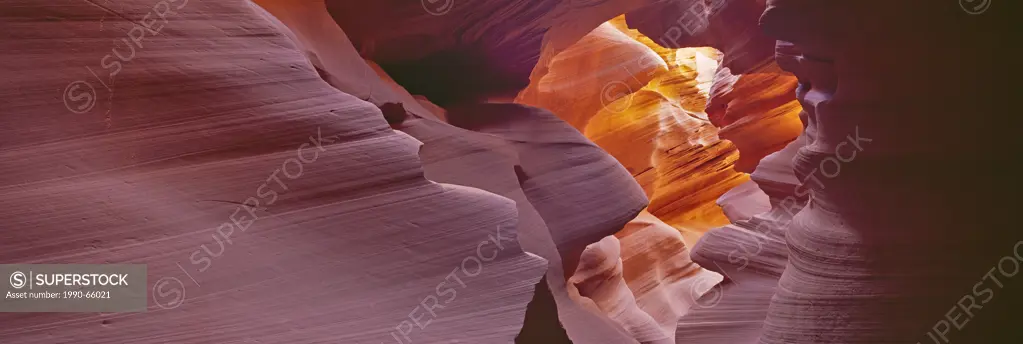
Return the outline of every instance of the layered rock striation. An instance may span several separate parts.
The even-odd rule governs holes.
[[[760,0],[454,1],[359,3],[329,0],[90,1],[62,3],[16,0],[0,4],[0,64],[7,82],[0,87],[6,105],[0,111],[0,263],[135,263],[148,265],[149,310],[144,313],[49,313],[0,315],[0,343],[98,342],[447,343],[1004,343],[1020,342],[1011,316],[1020,306],[1015,277],[1023,243],[1004,200],[1018,197],[1007,162],[1015,152],[1013,125],[996,106],[1011,98],[992,89],[993,79],[1012,68],[996,48],[1011,40],[995,35],[1008,14],[989,2]]]
[[[762,160],[752,177],[771,199],[771,212],[709,231],[693,249],[693,260],[725,275],[724,296],[715,307],[683,317],[677,336],[678,342],[847,343],[1013,342],[1012,330],[1003,320],[1018,300],[1003,281],[1013,270],[1003,273],[997,264],[1011,265],[1009,246],[1019,241],[1018,231],[998,229],[1004,221],[984,216],[977,199],[1004,199],[1012,192],[998,187],[951,189],[945,187],[970,176],[983,180],[982,185],[1002,185],[1008,176],[985,166],[998,159],[981,145],[988,133],[1002,132],[985,119],[999,99],[989,86],[993,68],[985,64],[958,68],[946,74],[937,71],[981,57],[994,58],[995,27],[1004,14],[980,19],[962,3],[939,4],[911,1],[880,7],[870,2],[769,1],[760,22],[764,34],[776,39],[777,65],[798,78],[797,98],[803,107],[804,134],[782,151]],[[739,53],[728,46],[762,46],[726,27],[714,28],[714,15],[726,16],[728,9],[709,15],[711,25],[704,32],[724,42],[725,55]],[[1004,296],[1002,306],[987,303],[976,294]],[[662,18],[661,23],[647,23],[647,29],[674,25],[673,18]],[[988,323],[978,324],[977,309],[990,310]],[[963,112],[979,115],[965,123],[958,119]],[[955,133],[957,145],[947,145],[948,133]],[[963,228],[985,228],[964,235]],[[938,80],[957,80],[953,86]]]
[[[6,73],[5,94],[20,94],[0,111],[0,160],[4,161],[0,187],[7,196],[0,201],[0,263],[147,263],[150,299],[148,312],[119,314],[53,313],[0,315],[0,337],[4,343],[131,342],[221,343],[226,342],[444,342],[508,343],[517,335],[535,285],[547,269],[545,260],[524,252],[519,242],[520,215],[514,200],[478,189],[429,181],[419,155],[422,142],[389,128],[377,106],[327,85],[289,38],[245,1],[196,1],[172,3],[174,14],[153,23],[153,32],[139,26],[153,22],[154,3],[137,1],[55,3],[35,1],[5,2],[0,21],[2,64],[18,73]],[[105,69],[104,64],[116,60],[120,69]],[[72,89],[62,103],[61,90]]]

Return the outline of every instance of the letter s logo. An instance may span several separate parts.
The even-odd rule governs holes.
[[[96,102],[96,91],[89,83],[80,80],[70,83],[65,89],[63,98],[66,108],[70,111],[78,114],[82,114],[90,111],[94,106]],[[83,84],[89,89],[86,90],[80,90]]]
[[[157,281],[153,287],[153,301],[160,307],[164,309],[173,309],[183,304],[185,297],[185,289],[182,283],[179,279],[172,277],[164,277]]]
[[[19,271],[16,271],[10,275],[10,283],[13,288],[18,289],[23,288],[26,284],[26,278],[25,274]]]

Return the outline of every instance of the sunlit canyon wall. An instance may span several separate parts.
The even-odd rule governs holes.
[[[0,46],[5,106],[0,111],[0,263],[138,263],[149,265],[150,307],[146,313],[0,313],[0,342],[264,343],[996,343],[1012,333],[1008,312],[1020,306],[1003,263],[1023,247],[1000,197],[1015,195],[1005,163],[1012,151],[1010,124],[993,105],[1005,96],[987,92],[994,69],[994,36],[985,36],[998,22],[963,12],[958,3],[787,0],[425,1],[256,0],[72,1],[17,0],[0,3]]]

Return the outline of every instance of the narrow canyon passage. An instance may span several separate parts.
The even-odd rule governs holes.
[[[834,0],[388,0],[369,2],[330,0],[110,0],[69,1],[15,0],[0,2],[0,98],[0,268],[43,269],[42,264],[144,264],[144,278],[133,295],[145,296],[144,312],[72,311],[54,307],[15,312],[10,299],[0,301],[0,343],[505,343],[530,344],[1019,343],[1020,286],[1015,277],[1023,258],[1023,237],[1008,208],[1018,203],[1015,124],[1003,106],[1011,96],[995,82],[1013,70],[1004,51],[1011,5],[985,0],[883,2]],[[7,288],[18,292],[14,273]]]

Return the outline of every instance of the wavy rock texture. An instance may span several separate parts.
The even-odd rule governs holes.
[[[732,142],[740,152],[740,159],[734,163],[737,171],[751,172],[764,157],[781,149],[791,142],[802,132],[803,126],[799,118],[801,107],[795,97],[797,82],[795,76],[780,69],[774,62],[761,65],[744,74],[732,75],[727,67],[717,70],[711,92],[710,103],[706,111],[709,118],[714,125],[720,128],[719,136]]]
[[[584,190],[573,190],[586,184],[566,184],[562,191],[533,187],[523,191],[524,185],[532,185],[544,176],[524,177],[524,171],[535,169],[537,160],[520,158],[524,145],[497,137],[452,126],[442,122],[426,119],[410,119],[396,127],[425,143],[421,152],[427,177],[433,180],[475,187],[502,195],[516,201],[520,217],[520,241],[524,249],[550,260],[547,280],[563,322],[569,333],[575,335],[579,328],[589,328],[587,336],[594,338],[613,338],[628,339],[616,331],[613,323],[581,308],[577,303],[569,299],[564,284],[564,269],[558,249],[567,250],[571,245],[556,245],[550,228],[563,232],[592,233],[597,237],[607,235],[621,227],[621,220],[599,215],[620,213],[621,218],[627,218],[646,202],[637,190],[634,198],[623,197],[613,198],[617,203],[604,201],[596,205],[582,203],[565,203],[563,199],[544,199],[542,192],[589,194]],[[538,207],[550,208],[553,204],[573,204],[580,207],[575,213],[588,213],[595,208],[604,208],[605,212],[578,219],[568,226],[548,227]],[[552,171],[557,174],[574,175],[585,169],[600,170],[601,159],[593,159],[594,164],[577,165],[571,164]],[[604,173],[602,178],[611,184],[617,176],[629,176],[623,171],[619,173]],[[538,117],[527,115],[536,110],[523,107],[516,110],[528,114],[518,121],[533,121]],[[482,106],[479,112],[466,115],[484,117],[492,114]],[[539,147],[547,145],[556,152],[560,145],[539,142],[532,144]],[[629,195],[627,185],[624,190],[620,188],[607,189],[621,195]],[[587,147],[585,141],[576,140],[581,149]],[[554,235],[561,240],[565,235]]]
[[[547,274],[550,288],[565,327],[572,333],[581,326],[589,327],[591,336],[627,339],[616,332],[614,324],[592,313],[583,311],[577,304],[568,298],[564,285],[564,271],[562,260],[548,227],[540,213],[530,200],[530,196],[537,196],[534,188],[527,194],[522,188],[526,180],[521,180],[517,172],[522,170],[522,162],[513,142],[496,137],[466,130],[443,123],[426,119],[413,119],[404,122],[397,128],[425,142],[422,155],[427,176],[434,180],[472,186],[503,195],[517,202],[520,218],[520,240],[525,250],[549,258],[550,264]],[[598,224],[588,225],[606,228],[596,233],[603,235],[614,232],[621,224]],[[642,206],[643,201],[621,198],[625,211],[630,207]],[[542,205],[559,201],[539,199],[537,204]],[[557,228],[563,230],[575,230],[578,228]],[[597,167],[582,165],[573,168]],[[579,229],[585,229],[585,224],[580,223]],[[573,172],[569,169],[558,172]],[[578,209],[580,213],[588,210]],[[474,115],[486,115],[482,112]]]
[[[610,25],[605,22],[568,49],[556,55],[551,64],[549,73],[530,85],[516,97],[516,102],[545,108],[551,111],[580,131],[584,130],[592,117],[615,101],[628,96],[646,85],[652,80],[668,71],[666,62],[644,45]],[[615,108],[620,111],[625,108]]]
[[[881,16],[869,2],[770,1],[761,22],[765,32],[779,39],[776,58],[780,66],[800,79],[797,97],[804,107],[808,136],[794,158],[794,170],[812,196],[808,205],[794,217],[785,239],[791,254],[765,321],[761,343],[813,343],[946,342],[1014,342],[1005,335],[1020,339],[1020,332],[1007,323],[1011,317],[995,306],[985,322],[955,305],[985,286],[1002,298],[1004,311],[1019,305],[1018,293],[1002,289],[983,273],[1009,276],[994,266],[1011,252],[1010,246],[1020,241],[1020,230],[1001,231],[1003,219],[988,217],[990,203],[981,206],[976,199],[1004,199],[1010,192],[1001,186],[1009,177],[989,167],[999,154],[989,155],[988,138],[1006,130],[994,128],[986,118],[997,112],[993,107],[1000,97],[990,88],[994,65],[968,65],[938,74],[934,72],[978,58],[994,58],[999,32],[994,27],[1009,10],[980,20],[964,12],[961,4],[908,1],[886,6]],[[978,188],[935,190],[936,186],[952,186],[964,180],[977,180]],[[958,134],[955,145],[944,145],[948,133]],[[956,120],[964,113],[977,114],[968,121]],[[899,51],[898,55],[880,56],[882,51]],[[977,228],[964,236],[963,228]],[[950,85],[937,80],[958,80]]]
[[[680,233],[645,211],[613,237],[608,237],[590,246],[583,252],[581,264],[569,280],[569,293],[597,311],[608,315],[627,330],[631,336],[641,343],[675,343],[674,332],[680,318],[697,305],[697,300],[708,292],[722,280],[720,275],[703,269],[693,263]]]
[[[158,35],[146,36],[131,61],[123,61],[115,79],[99,64],[113,47],[126,55],[132,23],[121,18],[140,20],[154,8],[152,2],[126,1],[51,4],[40,0],[5,3],[0,25],[2,65],[23,72],[9,73],[4,92],[21,94],[4,108],[0,121],[0,161],[4,161],[0,186],[6,195],[0,203],[0,263],[146,263],[149,283],[172,282],[159,290],[181,293],[154,293],[148,312],[123,314],[53,313],[0,315],[0,337],[4,343],[105,342],[221,343],[226,342],[450,342],[507,343],[517,335],[534,286],[548,263],[522,251],[515,236],[519,215],[513,200],[473,188],[434,183],[426,179],[417,153],[421,144],[409,136],[389,129],[377,107],[328,86],[287,38],[244,1],[181,1]],[[95,108],[83,114],[72,113],[54,96],[78,78],[96,88]],[[486,258],[478,272],[472,260],[481,244]]]
[[[578,300],[571,299],[565,282],[569,272],[575,270],[584,247],[618,231],[644,207],[646,200],[639,188],[619,163],[598,148],[569,126],[549,112],[516,104],[478,104],[449,108],[447,117],[450,123],[458,127],[495,136],[507,143],[518,159],[514,171],[527,199],[535,208],[547,227],[560,256],[555,256],[553,260],[562,262],[562,266],[551,266],[547,281],[558,307],[559,318],[569,338],[575,343],[629,343],[635,341],[601,313],[585,313]],[[591,182],[605,186],[599,190],[590,189]],[[549,254],[550,250],[537,247],[541,255]],[[490,174],[475,178],[493,178]]]
[[[796,191],[799,182],[792,170],[791,161],[798,149],[806,142],[802,136],[784,149],[765,158],[752,175],[753,180],[730,191],[719,200],[730,215],[733,224],[709,230],[692,249],[692,259],[708,269],[723,274],[727,280],[718,289],[698,301],[703,306],[681,320],[676,333],[676,342],[723,343],[754,343],[761,333],[769,304],[777,287],[778,280],[787,263],[788,251],[785,245],[785,232],[794,215],[805,205],[806,195]]]
[[[966,67],[939,77],[933,72],[974,59],[974,54],[993,58],[994,41],[989,19],[975,20],[952,3],[942,4],[908,1],[880,9],[871,2],[771,0],[761,23],[767,33],[782,40],[777,45],[778,65],[798,77],[797,97],[803,108],[804,135],[781,151],[764,159],[753,174],[754,181],[770,196],[772,211],[708,232],[693,249],[694,261],[727,277],[721,296],[710,309],[697,309],[680,321],[676,342],[719,343],[868,343],[1013,342],[1020,334],[1005,320],[1019,298],[1003,288],[1012,288],[982,276],[983,272],[1006,278],[993,264],[1005,260],[1009,244],[1018,242],[1019,231],[979,230],[963,236],[962,228],[996,228],[1001,220],[981,215],[985,211],[971,200],[1008,197],[1000,187],[962,190],[932,189],[973,175],[985,185],[1003,184],[1008,177],[985,167],[990,160],[979,136],[994,130],[986,120],[954,121],[963,112],[987,116],[997,96],[981,91],[992,73],[987,65]],[[957,300],[970,305],[971,287],[1005,297],[1002,305],[984,305],[993,313],[983,323],[956,305]],[[719,29],[726,55],[738,53],[727,46],[760,46]],[[658,24],[655,15],[644,21],[650,28],[675,25],[665,14]],[[962,135],[954,149],[941,143],[943,135],[953,132]],[[949,78],[963,82],[951,85],[939,82]],[[961,99],[985,99],[982,104]]]
[[[1014,125],[993,105],[1013,98],[989,87],[1017,62],[996,61],[995,47],[1013,41],[991,34],[1009,10],[970,15],[966,2],[809,0],[582,0],[328,1],[240,0],[50,2],[15,0],[0,5],[0,62],[7,78],[0,93],[10,96],[0,114],[0,238],[0,263],[148,263],[152,299],[147,314],[0,313],[0,343],[104,342],[431,343],[786,343],[1018,343],[1019,285],[1004,263],[1022,247],[1014,216],[1016,175],[1005,164],[1016,152]],[[522,104],[465,104],[514,95]]]
[[[665,62],[654,55],[642,55],[630,54],[631,51],[649,52],[650,50],[611,26],[604,25],[595,30],[600,34],[587,36],[580,44],[600,45],[609,51],[600,55],[611,59],[591,62],[588,66],[593,69],[599,66],[615,65],[624,66],[621,71],[613,71],[606,75],[592,74],[599,82],[588,79],[557,79],[557,74],[549,74],[539,83],[540,87],[532,87],[521,93],[542,99],[549,104],[575,104],[593,111],[597,111],[607,104],[585,101],[599,99],[595,97],[580,97],[588,93],[606,93],[607,90],[591,87],[609,81],[616,81],[624,79],[634,84],[624,86],[637,89],[650,80],[659,72],[666,72]],[[669,270],[668,276],[659,278],[654,274],[643,275],[642,279],[638,278],[629,281],[637,285],[644,283],[655,287],[636,286],[642,292],[638,295],[645,300],[643,305],[658,316],[656,322],[671,324],[663,328],[673,329],[676,321],[691,306],[692,302],[679,300],[693,300],[695,295],[702,295],[703,291],[696,291],[696,282],[704,284],[702,288],[706,289],[713,285],[712,281],[718,276],[697,268],[693,271],[689,271],[677,269]],[[578,342],[595,342],[628,340],[628,338],[611,340],[620,334],[593,332],[593,320],[577,320],[584,318],[573,314],[573,309],[577,306],[564,298],[563,280],[558,271],[572,271],[578,250],[565,257],[565,266],[570,270],[554,269],[549,273],[548,280],[561,314],[560,318],[564,324],[569,336]],[[653,240],[664,243],[660,247],[674,247],[667,243],[674,241],[678,246],[684,248],[684,244],[677,235],[665,237],[645,233],[628,239],[628,241]],[[677,255],[663,254],[659,257],[665,261],[647,260],[652,264],[684,264],[688,260],[686,251],[681,251]],[[568,61],[562,66],[580,71],[572,62],[578,62],[578,57],[572,55],[572,50],[557,56],[563,61]],[[633,246],[626,253],[626,258],[649,255]],[[577,118],[568,118],[570,124],[580,127],[585,125],[586,116]],[[696,94],[696,87],[689,87],[693,89],[674,93],[678,99],[683,99],[682,94]],[[672,330],[663,330],[658,335],[663,340],[670,340]],[[645,80],[636,81],[630,66],[639,71]],[[632,309],[631,317],[650,317],[637,309]],[[456,178],[449,176],[441,180],[458,183],[459,178],[473,179],[468,176]],[[633,265],[632,269],[639,271],[656,268]],[[695,66],[690,66],[689,74],[690,78],[696,77]],[[484,118],[494,116],[485,112],[482,114],[474,114],[471,116]],[[561,258],[539,253],[553,262]],[[599,238],[599,236],[578,242],[585,244]],[[632,337],[638,339],[644,338],[643,334],[632,333]],[[666,310],[656,305],[673,305]],[[555,112],[568,113],[562,109],[555,107]],[[579,72],[565,75],[584,75]],[[677,80],[682,80],[682,76],[676,76]],[[542,250],[529,250],[533,252],[542,252]],[[686,296],[680,299],[676,294]],[[605,37],[613,38],[610,42]],[[714,207],[711,203],[707,202],[709,206]],[[710,83],[705,79],[704,84]],[[695,97],[686,97],[687,100]],[[467,184],[475,186],[480,184]],[[570,97],[566,99],[558,97]]]
[[[801,132],[802,126],[797,117],[801,107],[795,98],[796,78],[779,68],[773,60],[774,41],[762,33],[756,26],[760,15],[765,7],[762,1],[753,0],[694,1],[690,0],[677,0],[651,5],[629,13],[620,19],[620,26],[633,28],[636,36],[657,51],[677,52],[692,54],[694,49],[667,49],[662,47],[676,48],[709,46],[724,52],[722,57],[703,49],[700,55],[721,60],[723,65],[714,76],[708,105],[706,101],[685,108],[694,112],[706,112],[712,123],[719,128],[719,137],[732,142],[741,153],[738,161],[734,162],[736,171],[751,172],[763,157],[784,147]],[[669,62],[677,57],[661,53]],[[692,60],[684,55],[681,61]],[[693,100],[703,97],[685,97]]]
[[[750,1],[728,1],[720,8],[705,7],[692,1],[672,1],[626,14],[627,23],[652,42],[670,47],[712,46],[723,51],[724,67],[717,70],[710,87],[703,86],[704,100],[690,103],[686,110],[701,113],[706,106],[706,118],[716,134],[734,140],[740,151],[727,161],[729,170],[751,171],[764,156],[779,149],[798,135],[802,126],[796,117],[801,108],[794,98],[794,77],[786,75],[769,61],[772,42],[756,30],[756,18],[764,6]],[[717,199],[723,210],[716,223],[705,222],[704,230],[727,224],[706,232],[692,250],[692,257],[695,262],[724,276],[724,282],[695,302],[697,307],[680,319],[675,336],[676,343],[748,343],[758,341],[768,308],[787,258],[784,230],[793,215],[805,201],[805,197],[795,198],[793,190],[798,181],[791,172],[791,158],[799,144],[790,144],[789,148],[764,159],[753,174],[755,182],[742,179],[715,192],[703,193],[714,198],[702,201],[707,209],[716,209],[711,200]],[[689,76],[686,83],[671,82],[668,94],[681,94],[680,98],[699,98],[701,88],[693,86],[697,78]],[[718,59],[712,52],[701,52],[700,56],[674,58],[697,68],[699,59]],[[733,69],[747,74],[731,75]],[[678,199],[677,194],[665,200]],[[658,197],[652,197],[652,208]]]
[[[682,51],[662,48],[637,31],[626,28],[624,17],[618,17],[609,24],[603,24],[571,48],[552,59],[553,73],[549,73],[520,93],[517,101],[549,108],[579,130],[586,130],[593,113],[601,111],[615,114],[629,109],[633,104],[649,106],[653,105],[647,97],[654,95],[658,100],[692,112],[702,112],[706,104],[717,53],[707,49]],[[635,154],[634,147],[618,144],[603,145],[615,155],[629,170],[643,176],[638,178],[650,196],[656,187],[663,189],[659,196],[664,208],[676,208],[669,212],[661,212],[662,216],[683,213],[671,220],[676,224],[683,223],[690,228],[707,228],[727,222],[713,200],[729,188],[729,184],[719,185],[717,189],[700,190],[706,182],[699,177],[700,171],[696,171],[695,183],[689,180],[691,169],[674,169],[680,160],[684,161],[689,156],[684,147],[718,140],[702,114],[696,114],[696,120],[675,113],[677,109],[663,108],[668,112],[646,117],[655,121],[633,120],[597,124],[609,129],[591,129],[587,132],[604,130],[619,131],[623,128],[647,125],[646,133],[667,132],[649,141],[649,154]],[[675,323],[694,303],[692,295],[702,295],[718,276],[699,269],[685,280],[677,268],[666,276],[632,273],[638,277],[628,280],[644,301],[642,308],[656,315],[655,323],[667,324],[664,330],[652,336],[669,341]],[[336,60],[350,59],[352,49],[340,50],[325,42],[334,41],[346,42],[317,32],[334,25],[310,23],[310,18],[323,18],[317,6],[302,6],[307,11],[318,12],[314,15],[305,14],[299,25],[293,25],[296,32],[310,31],[296,38],[302,45],[313,47],[307,50],[313,62],[326,73],[326,79],[343,91],[360,82],[352,75],[366,75],[364,71],[317,65],[319,59]],[[581,329],[592,328],[593,320],[575,321],[579,316],[572,314],[578,305],[566,299],[560,271],[572,271],[578,250],[568,249],[573,252],[566,257],[564,265],[550,271],[548,280],[569,336],[578,341],[608,340],[621,334],[607,333],[601,334]],[[402,87],[391,81],[392,88],[400,97],[389,97],[382,87],[374,87],[368,98],[378,104],[393,99],[409,105],[407,93]],[[650,333],[635,332],[628,321],[650,317],[634,306],[627,315],[616,319],[630,331],[630,335],[638,340],[651,339]],[[466,174],[455,174],[444,177],[437,171],[438,180],[480,187],[495,192]],[[673,247],[668,243],[679,238],[653,236],[645,232],[633,237],[624,237],[625,242],[652,241],[663,243],[659,247]],[[671,264],[689,261],[683,250],[677,257],[662,255],[663,261],[648,259],[648,264]],[[648,173],[653,167],[653,160],[657,160],[669,181],[657,184],[658,174]],[[650,254],[628,244],[624,255],[627,260]],[[531,250],[550,260],[554,266],[563,257],[552,257],[548,251]],[[667,151],[682,150],[683,154],[659,153],[650,158],[657,145]],[[385,80],[389,80],[385,70],[370,62],[370,67]],[[444,117],[443,111],[432,110],[421,118]],[[629,270],[637,272],[653,268],[633,264]],[[700,232],[688,231],[689,242],[695,242]],[[734,149],[723,145],[727,155],[734,159]],[[284,20],[299,17],[295,15],[277,15]],[[659,112],[642,108],[637,114]],[[703,74],[699,72],[699,58],[703,58]],[[344,35],[339,28],[332,30],[335,36]],[[658,305],[673,304],[666,312]],[[654,91],[632,92],[645,87]],[[350,61],[347,65],[360,65],[358,60]],[[687,298],[677,297],[681,289]],[[412,114],[425,112],[409,109]],[[623,104],[614,102],[626,97]],[[347,26],[351,23],[342,21],[341,26]],[[288,3],[287,8],[298,7]],[[600,315],[612,313],[598,311]]]
[[[322,78],[337,89],[380,106],[387,103],[401,103],[409,112],[422,117],[437,117],[436,112],[424,107],[403,88],[395,84],[374,62],[364,60],[355,49],[347,34],[330,17],[323,0],[255,0],[257,11],[264,13],[267,20],[276,24],[278,29],[289,36],[299,49],[303,51]]]
[[[627,342],[634,338],[615,331],[616,326],[600,312],[580,312],[579,304],[586,300],[569,300],[565,287],[566,271],[573,271],[578,256],[583,246],[613,233],[621,227],[621,223],[595,227],[577,221],[562,224],[564,216],[557,215],[565,205],[582,204],[592,200],[592,193],[585,188],[595,182],[608,186],[613,184],[599,180],[616,175],[602,172],[598,178],[582,178],[580,183],[561,182],[568,188],[560,191],[547,186],[539,188],[534,185],[526,195],[531,195],[552,220],[554,231],[549,231],[543,220],[532,215],[537,212],[530,202],[517,193],[508,194],[507,183],[500,183],[500,179],[493,179],[501,172],[517,174],[520,182],[532,184],[531,178],[550,179],[543,176],[527,177],[540,165],[519,163],[517,154],[513,165],[504,166],[496,162],[508,159],[506,154],[487,156],[480,147],[490,147],[498,144],[507,145],[511,143],[473,132],[450,127],[430,119],[439,117],[446,118],[459,125],[471,127],[482,124],[498,128],[507,127],[529,129],[512,132],[518,141],[529,142],[540,140],[535,144],[543,144],[549,140],[547,151],[555,152],[561,141],[572,142],[572,137],[579,137],[573,141],[581,148],[592,146],[574,130],[561,131],[557,138],[543,133],[560,125],[557,120],[536,123],[524,126],[501,120],[489,124],[487,118],[501,118],[500,113],[492,113],[496,105],[468,112],[463,108],[454,108],[450,116],[443,110],[405,122],[396,127],[426,141],[424,152],[437,152],[423,156],[445,156],[443,164],[431,163],[431,158],[425,158],[428,173],[436,180],[477,187],[513,198],[519,204],[520,212],[528,223],[523,227],[523,234],[520,238],[526,250],[538,254],[552,262],[546,283],[542,288],[550,287],[561,321],[567,331],[567,335],[577,342],[589,343],[606,342]],[[333,25],[308,23],[312,15],[306,14],[301,25],[294,25],[298,40],[313,48],[306,50],[315,64],[318,59],[338,60],[344,58],[336,53],[339,49],[320,41],[325,35],[316,31]],[[326,79],[343,90],[347,84],[358,84],[357,79],[348,75],[363,75],[331,66],[323,67]],[[630,181],[621,188],[606,188],[607,192],[617,194],[613,198],[624,202],[622,209],[629,209],[629,202],[641,208],[645,203],[645,198],[620,197],[630,194],[627,190]],[[615,215],[613,204],[603,200],[599,206],[585,206],[580,209],[571,210],[572,213],[583,212],[590,214],[601,214],[600,219]],[[316,6],[289,4],[277,7],[269,7],[271,11],[288,12],[280,18],[297,18],[296,11],[317,12]],[[560,239],[571,232],[578,233],[590,233],[588,238],[557,241],[562,255],[551,246],[553,238]],[[525,123],[535,121],[527,108],[511,109],[525,112],[526,116],[515,115],[508,118]],[[564,176],[574,177],[579,175],[570,169],[562,168],[543,172],[548,174],[557,173],[560,180]],[[584,195],[586,200],[573,201],[569,196],[550,199],[544,195],[553,193],[565,195]],[[519,340],[527,340],[534,332],[528,324],[520,336]],[[387,93],[384,87],[377,87],[374,94],[385,99],[398,99],[394,97],[386,98]],[[400,95],[407,95],[402,87],[391,81],[391,89]],[[376,73],[386,81],[390,80],[385,71],[377,68]],[[436,139],[439,132],[444,132],[451,138],[444,140]],[[602,170],[589,165],[581,165],[580,168],[593,171]],[[662,297],[660,301],[678,304],[673,299]],[[622,42],[637,43],[619,34]],[[452,140],[462,142],[457,146],[444,143]],[[662,318],[672,321],[676,320],[679,314]],[[523,151],[528,156],[536,156],[535,152]],[[675,307],[684,311],[688,306],[682,305]],[[505,152],[514,148],[509,146],[500,150]],[[670,339],[670,331],[667,336],[662,332],[661,337]],[[338,32],[340,28],[333,28],[330,32]],[[375,64],[369,62],[370,68],[376,68]],[[469,165],[474,159],[479,162]],[[526,318],[527,322],[537,317]],[[409,111],[415,116],[416,111]]]
[[[721,206],[727,218],[733,222],[746,220],[756,215],[770,211],[769,196],[761,190],[755,182],[751,180],[740,185],[728,191],[717,200],[717,204]]]

